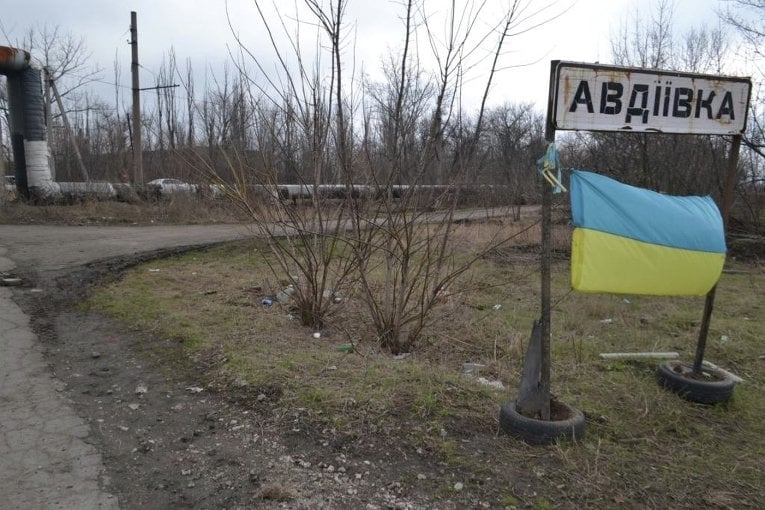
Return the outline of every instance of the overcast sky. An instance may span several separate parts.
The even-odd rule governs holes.
[[[92,55],[93,62],[104,69],[100,79],[106,83],[115,81],[113,68],[116,55],[122,69],[121,86],[130,87],[130,57],[129,36],[130,10],[138,11],[141,86],[153,86],[162,57],[173,46],[180,63],[190,56],[198,75],[206,68],[218,71],[229,57],[227,47],[236,47],[227,17],[225,0],[19,0],[4,0],[0,37],[0,44],[16,45],[28,28],[47,24],[83,37]],[[493,91],[493,102],[516,101],[532,101],[542,109],[546,103],[549,61],[553,59],[610,63],[610,37],[635,6],[648,13],[654,2],[650,0],[559,0],[555,6],[544,12],[552,14],[571,6],[563,15],[540,28],[512,38],[508,41],[503,66],[529,64],[501,71]],[[353,23],[356,67],[373,76],[379,72],[381,59],[389,52],[400,50],[402,35],[401,2],[394,0],[351,0],[346,20]],[[272,54],[252,0],[228,0],[233,27],[254,53],[265,58]],[[717,26],[716,10],[721,0],[675,0],[674,23],[679,34],[691,26]],[[426,0],[433,12],[448,5],[447,0]],[[277,1],[284,13],[294,13],[294,1]],[[113,100],[113,89],[105,85],[98,91],[108,102]],[[532,0],[533,8],[550,4],[549,0]],[[348,45],[345,58],[352,61],[354,45]],[[477,87],[469,94],[468,103],[480,95]],[[506,0],[488,0],[496,6],[505,5]],[[481,82],[479,72],[474,81]]]

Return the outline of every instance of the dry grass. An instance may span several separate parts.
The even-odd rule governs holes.
[[[597,353],[611,351],[678,350],[684,359],[692,358],[704,298],[657,298],[569,293],[565,248],[569,232],[564,224],[556,229],[557,256],[553,284],[553,390],[560,399],[583,410],[588,418],[588,437],[581,443],[532,448],[497,433],[498,404],[513,398],[519,379],[525,343],[539,304],[535,238],[539,232],[528,224],[497,223],[457,225],[453,237],[460,258],[470,256],[475,246],[495,236],[523,232],[502,248],[488,252],[444,298],[419,350],[400,360],[380,351],[362,306],[352,297],[336,306],[334,318],[319,340],[290,316],[289,305],[261,306],[261,296],[280,289],[264,262],[263,246],[252,244],[233,245],[156,262],[129,270],[122,281],[97,290],[88,304],[160,336],[183,340],[196,360],[222,350],[226,362],[208,369],[208,383],[225,387],[229,380],[247,381],[251,396],[266,395],[273,419],[293,419],[297,412],[304,421],[335,437],[346,437],[360,445],[379,441],[403,452],[426,451],[434,468],[460,472],[475,482],[467,487],[499,505],[550,507],[757,507],[762,494],[761,472],[765,469],[765,382],[762,339],[765,335],[765,271],[761,266],[737,265],[721,279],[706,358],[746,378],[729,403],[711,407],[689,403],[659,388],[654,379],[655,362],[603,362]],[[463,362],[482,363],[481,376],[503,382],[508,390],[497,391],[460,374]],[[337,351],[338,345],[351,342],[355,346],[352,355]]]

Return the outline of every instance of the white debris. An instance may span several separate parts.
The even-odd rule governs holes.
[[[481,368],[483,368],[487,365],[476,363],[468,362],[463,364],[463,373],[467,375],[471,375],[476,376],[479,374]]]
[[[491,381],[483,377],[479,377],[475,380],[481,384],[492,387],[499,390],[504,390],[505,388],[504,384],[501,381],[497,380]]]
[[[141,383],[136,386],[135,390],[135,394],[137,394],[142,395],[147,393],[148,389],[146,385],[142,383]]]
[[[679,357],[679,353],[675,352],[626,352],[624,353],[600,353],[599,356],[602,359],[639,359],[643,358],[666,359],[676,359]]]
[[[744,379],[735,374],[732,373],[720,367],[713,363],[706,360],[702,360],[702,365],[713,370],[716,370],[722,373],[734,381],[734,382],[739,384],[744,382]]]

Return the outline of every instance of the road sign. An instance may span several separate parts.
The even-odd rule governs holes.
[[[556,130],[617,131],[727,135],[742,134],[746,124],[752,81],[748,78],[717,76],[567,62],[559,62],[553,69],[554,96],[553,121]]]

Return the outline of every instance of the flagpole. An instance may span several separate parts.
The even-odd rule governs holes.
[[[550,420],[550,399],[551,349],[550,345],[551,329],[551,254],[552,248],[551,235],[552,185],[541,176],[542,188],[541,257],[540,265],[541,283],[540,351],[540,388],[544,401],[541,414],[544,420]],[[545,138],[547,143],[554,143],[556,131],[554,122],[553,122],[555,70],[559,61],[551,61],[550,85],[549,89],[548,108],[546,119]]]
[[[733,137],[728,160],[728,165],[721,203],[721,214],[725,233],[727,234],[730,211],[732,206],[737,178],[737,171],[742,137],[740,134]],[[704,354],[715,298],[717,284],[706,294],[705,304],[696,350],[695,359],[693,369],[694,373],[701,373]]]

